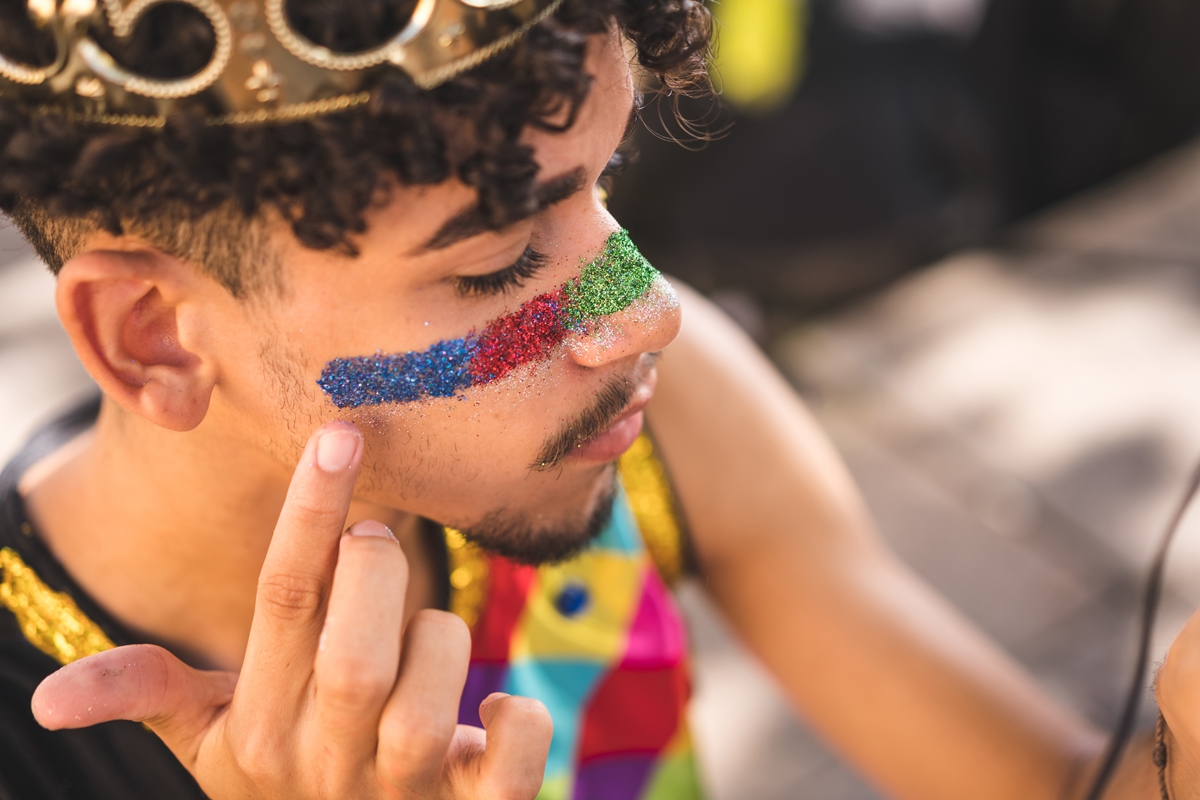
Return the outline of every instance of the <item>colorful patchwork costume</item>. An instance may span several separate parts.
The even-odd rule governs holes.
[[[555,728],[540,800],[691,800],[701,797],[686,719],[689,685],[685,628],[664,581],[676,581],[681,570],[681,541],[667,481],[648,438],[642,437],[620,461],[623,490],[615,500],[613,517],[596,542],[580,556],[561,564],[536,568],[516,565],[500,557],[485,557],[450,530],[447,537],[451,560],[452,608],[473,626],[473,653],[460,711],[460,722],[479,726],[478,704],[496,690],[538,698],[550,709]]]

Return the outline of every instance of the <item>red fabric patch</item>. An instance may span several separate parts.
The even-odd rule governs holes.
[[[492,557],[487,560],[489,565],[488,594],[483,609],[472,636],[472,661],[495,662],[508,662],[513,633],[526,604],[526,598],[535,575],[535,568],[519,565],[502,558]]]
[[[589,702],[583,720],[579,749],[580,763],[596,757],[621,753],[659,753],[668,745],[680,725],[689,693],[689,681],[685,668],[680,667],[652,670],[616,669],[607,676]]]

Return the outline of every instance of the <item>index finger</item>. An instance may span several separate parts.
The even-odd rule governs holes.
[[[254,698],[291,689],[299,692],[311,674],[341,538],[363,453],[363,440],[352,423],[330,422],[320,428],[309,441],[292,480],[260,574],[252,626],[238,691]]]

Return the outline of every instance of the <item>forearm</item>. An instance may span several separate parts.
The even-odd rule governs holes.
[[[777,675],[799,710],[825,738],[877,786],[897,800],[1013,800],[1074,800],[1076,788],[1103,747],[1103,736],[1043,694],[1024,671],[906,570],[885,555],[872,567],[860,557],[852,579],[828,569],[794,569],[799,561],[778,550],[760,562],[719,568],[708,576],[712,590],[739,632]]]
[[[1062,800],[1103,747],[1103,736],[1041,692],[1024,672],[881,546],[845,468],[792,392],[751,345],[699,299],[685,295],[685,331],[662,360],[658,407],[651,406],[651,422],[672,471],[709,587],[741,635],[784,684],[799,710],[859,769],[893,797],[905,800],[960,800],[965,797],[998,800]]]

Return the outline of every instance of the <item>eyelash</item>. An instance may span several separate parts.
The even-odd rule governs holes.
[[[629,153],[623,147],[616,151],[607,163],[597,182],[597,186],[607,195],[611,195],[614,182],[627,168],[631,160]]]
[[[459,276],[455,280],[459,294],[463,296],[487,296],[501,294],[524,285],[524,281],[536,274],[545,264],[546,256],[529,246],[513,265],[493,273],[477,276]],[[606,193],[611,191],[612,182],[623,173],[631,160],[629,155],[622,146],[608,161],[597,183]]]
[[[545,264],[546,256],[535,250],[530,244],[513,265],[496,272],[477,276],[460,276],[455,279],[459,294],[463,296],[485,296],[501,294],[524,285],[524,281],[536,274]]]

